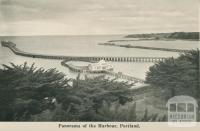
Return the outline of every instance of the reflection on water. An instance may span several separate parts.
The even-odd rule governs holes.
[[[0,37],[1,40],[8,40],[12,41],[17,44],[17,47],[22,50],[29,52],[44,54],[64,55],[77,56],[138,56],[151,57],[149,56],[158,57],[170,57],[172,56],[177,57],[179,53],[161,51],[149,50],[129,48],[121,48],[119,47],[101,46],[97,44],[103,42],[114,39],[118,39],[122,36],[50,36],[40,37]],[[0,64],[7,64],[11,62],[18,64],[23,64],[26,60],[30,64],[35,63],[35,65],[39,67],[43,67],[47,69],[50,68],[56,68],[60,71],[64,72],[68,76],[73,78],[77,76],[77,73],[70,72],[66,67],[61,66],[60,60],[49,60],[34,58],[30,58],[19,56],[14,55],[8,48],[0,47]],[[110,62],[114,67],[115,72],[121,71],[125,74],[135,76],[144,79],[145,77],[145,72],[148,71],[149,66],[153,65],[153,63],[140,63]],[[186,49],[184,48],[190,49],[195,48],[199,45],[197,41],[142,41],[134,41],[134,44],[145,46],[150,46],[174,48],[176,47],[180,49]]]

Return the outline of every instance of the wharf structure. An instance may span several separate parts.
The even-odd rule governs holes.
[[[135,83],[143,83],[141,84],[145,83],[145,80],[132,76],[124,74],[121,72],[114,72],[114,71],[109,69],[101,70],[90,70],[88,66],[76,66],[67,62],[70,62],[67,60],[65,60],[61,62],[61,65],[68,68],[72,71],[80,73],[101,73],[106,74],[110,76],[112,76],[116,78],[123,79],[129,81],[133,81]]]
[[[163,57],[132,57],[110,56],[68,56],[54,55],[50,55],[42,54],[32,53],[26,52],[21,50],[16,47],[16,44],[13,43],[8,41],[2,41],[1,44],[4,47],[6,47],[10,49],[14,53],[17,55],[28,57],[36,58],[49,59],[66,60],[83,61],[89,61],[87,62],[96,61],[105,60],[105,61],[122,62],[149,62],[153,63],[156,62],[163,61],[167,58]]]
[[[91,67],[87,66],[75,66],[66,62],[71,61],[82,61],[91,62],[104,61],[123,62],[151,62],[151,63],[163,61],[168,58],[162,57],[124,57],[102,56],[69,56],[51,55],[42,54],[32,53],[26,52],[21,50],[17,48],[15,43],[7,41],[1,41],[1,45],[10,49],[14,54],[26,57],[36,58],[47,59],[63,60],[61,63],[61,65],[67,67],[71,70],[77,72],[81,72],[81,73],[85,72],[92,73],[104,73],[114,77],[124,79],[129,81],[133,81],[136,83],[144,83],[144,80],[142,79],[127,75],[126,75],[121,72],[114,72],[111,70],[104,70],[96,71],[96,68],[95,70],[89,69]],[[96,64],[92,64],[89,66],[94,65]],[[111,68],[110,66],[109,68]]]

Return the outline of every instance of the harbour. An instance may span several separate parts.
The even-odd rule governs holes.
[[[150,60],[144,59],[149,57],[153,58],[156,57],[163,58],[172,57],[176,57],[180,54],[175,52],[155,51],[142,49],[120,48],[105,46],[101,46],[97,44],[114,39],[118,39],[124,36],[116,35],[118,36],[112,35],[114,36],[44,36],[36,37],[38,36],[14,37],[1,37],[1,41],[7,41],[5,40],[11,41],[16,44],[18,49],[31,53],[36,54],[50,55],[57,56],[73,56],[74,58],[70,60],[75,61],[81,57],[82,61],[84,57],[84,59],[90,61],[98,61],[105,57],[105,60],[111,63],[114,67],[114,72],[121,72],[129,76],[133,76],[144,80],[146,73],[150,67],[155,63]],[[9,48],[0,47],[0,56],[1,58],[0,63],[3,64],[11,62],[14,62],[18,64],[23,64],[26,60],[29,64],[34,63],[39,67],[43,67],[46,69],[52,68],[56,68],[60,71],[64,72],[68,77],[72,78],[76,78],[78,72],[72,72],[67,68],[61,65],[62,59],[48,59],[28,57],[24,57],[19,55],[15,55]],[[135,42],[135,45],[149,46],[153,46],[167,48],[173,47],[174,44],[179,49],[195,49],[195,47],[198,47],[198,42],[194,41],[137,41],[139,42]],[[183,45],[185,46],[180,46],[179,42]],[[90,57],[94,55],[95,59]],[[126,45],[129,42],[125,42]],[[96,58],[100,56],[100,58]],[[79,64],[81,65],[81,61]]]
[[[64,60],[62,59],[72,60],[89,61],[94,61],[105,60],[109,61],[126,62],[156,62],[163,61],[166,59],[163,57],[116,57],[94,56],[90,56],[86,57],[80,56],[61,56],[51,55],[47,55],[32,53],[27,52],[23,51],[22,51],[15,46],[17,45],[11,42],[2,41],[1,43],[3,47],[7,47],[13,51],[16,55],[20,55],[22,56],[35,58],[52,59],[59,59]]]

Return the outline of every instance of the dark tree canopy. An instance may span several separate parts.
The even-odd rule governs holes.
[[[34,67],[34,63],[30,68],[26,63],[23,65],[16,65],[11,62],[11,66],[5,65],[0,70],[0,121],[165,121],[167,117],[158,118],[156,114],[152,115],[148,115],[147,109],[144,117],[138,117],[136,110],[136,104],[133,100],[133,96],[137,94],[141,93],[146,90],[145,88],[131,89],[132,84],[120,82],[115,81],[115,79],[111,80],[105,79],[104,76],[101,76],[93,78],[88,78],[86,75],[84,80],[79,76],[75,79],[67,79],[63,73],[59,72],[55,69],[46,70],[42,68],[38,68]],[[125,108],[128,103],[132,108]]]
[[[164,61],[165,62],[160,62],[150,67],[148,74],[147,72],[146,82],[152,84],[153,86],[160,87],[163,89],[169,89],[171,90],[171,94],[172,96],[177,95],[184,95],[184,94],[192,96],[196,98],[199,98],[200,93],[199,82],[199,50],[193,50],[186,53],[182,54],[177,58],[170,58]]]
[[[103,113],[102,115],[100,110],[104,108],[105,102],[109,104],[117,103],[121,106],[128,102],[132,101],[132,94],[130,90],[131,85],[110,80],[104,79],[103,76],[93,78],[89,78],[85,77],[85,80],[81,80],[78,75],[77,79],[67,79],[64,74],[54,69],[46,70],[42,68],[38,68],[34,67],[34,63],[30,68],[26,63],[23,65],[16,65],[11,62],[11,66],[3,65],[3,69],[0,69],[0,120],[3,121],[93,121],[112,120],[116,119],[106,118]],[[52,103],[52,99],[56,99],[56,103]],[[126,120],[124,116],[121,120]],[[71,80],[72,85],[68,84]]]

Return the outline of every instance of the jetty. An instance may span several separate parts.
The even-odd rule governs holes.
[[[92,61],[98,61],[103,60],[107,61],[120,62],[149,62],[153,63],[163,61],[167,58],[165,57],[132,57],[110,56],[69,56],[53,55],[39,54],[35,53],[31,53],[23,51],[17,48],[15,43],[8,41],[1,41],[1,45],[10,49],[14,54],[27,57],[37,58],[48,59],[65,60],[85,61],[91,62]]]
[[[68,68],[70,70],[74,72],[83,73],[91,73],[93,74],[98,73],[102,73],[107,75],[112,76],[118,79],[123,79],[129,81],[133,81],[135,83],[140,83],[144,84],[145,82],[145,80],[132,76],[124,74],[121,72],[116,72],[108,70],[96,71],[92,71],[88,69],[88,66],[76,66],[68,62],[71,60],[65,60],[61,62],[61,65]]]

